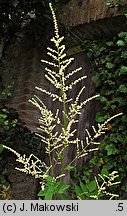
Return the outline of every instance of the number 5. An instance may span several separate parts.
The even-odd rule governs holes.
[[[123,211],[123,203],[118,203],[118,211]]]

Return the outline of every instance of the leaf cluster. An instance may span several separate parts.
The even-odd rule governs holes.
[[[125,0],[114,0],[116,1],[112,0],[106,0],[106,3],[108,7],[125,7],[125,4],[127,7],[126,2]]]
[[[44,152],[44,150],[42,147],[40,139],[30,132],[21,121],[19,118],[18,114],[15,109],[5,107],[4,105],[0,107],[0,165],[1,163],[0,170],[0,188],[7,187],[10,183],[8,177],[10,173],[9,169],[8,168],[8,162],[11,155],[10,153],[6,152],[6,155],[2,145],[7,145],[18,150],[20,153],[24,153],[25,148],[28,153],[29,154],[34,151],[38,154],[36,155],[40,155],[40,151],[43,158],[44,156],[45,155],[41,153]],[[2,199],[1,195],[4,193],[0,194],[0,199]],[[2,191],[4,190],[2,189],[1,189]]]
[[[86,49],[89,56],[94,69],[96,72],[95,76],[93,76],[92,80],[95,84],[96,90],[101,96],[98,98],[101,112],[96,112],[96,121],[99,123],[103,122],[106,118],[111,116],[115,113],[121,112],[121,110],[124,114],[121,119],[117,119],[112,123],[108,124],[108,131],[105,139],[101,142],[100,147],[100,151],[94,153],[94,157],[89,161],[92,167],[96,166],[100,170],[106,169],[108,171],[118,170],[120,177],[122,181],[120,189],[118,186],[118,190],[120,190],[121,198],[123,198],[123,190],[126,188],[125,181],[127,169],[126,165],[127,159],[127,132],[126,128],[127,120],[127,107],[126,109],[127,99],[126,95],[127,93],[127,32],[121,32],[115,37],[109,41],[95,41],[91,43],[87,44]]]
[[[10,41],[11,39],[14,35],[16,36],[18,32],[22,32],[20,31],[26,30],[30,33],[34,34],[36,36],[40,35],[41,32],[41,35],[45,26],[50,25],[50,18],[51,20],[50,11],[48,5],[49,1],[45,0],[0,0],[0,33],[1,37],[6,38],[6,41]],[[50,1],[55,4],[57,4],[55,0]]]

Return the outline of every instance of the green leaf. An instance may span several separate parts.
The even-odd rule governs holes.
[[[127,66],[122,66],[120,69],[120,74],[126,74],[127,72]]]
[[[127,44],[127,35],[124,39]]]
[[[46,181],[52,183],[53,179],[51,176],[48,176],[46,180],[48,180]]]
[[[108,151],[107,152],[108,157],[110,155],[114,155],[118,153],[119,151],[120,150],[116,149],[114,145],[110,144],[108,145],[104,148]]]
[[[110,62],[108,62],[107,61],[106,66],[108,69],[112,69],[115,65]]]
[[[44,195],[45,197],[45,199],[48,200],[52,200],[53,193],[54,194],[57,192],[58,184],[53,185],[55,184],[52,185],[48,185],[48,186],[44,191],[43,197]]]
[[[122,121],[125,122],[127,122],[127,116],[125,115],[122,116]]]
[[[49,193],[45,195],[45,200],[52,200],[53,194]]]
[[[121,84],[118,89],[117,91],[118,91],[122,93],[126,93],[127,91],[127,87],[123,84]]]
[[[80,181],[80,185],[81,189],[85,192],[86,191],[87,193],[87,186],[82,183],[84,182]]]
[[[78,196],[83,193],[83,192],[81,188],[75,184],[75,191],[77,196]]]
[[[7,118],[7,115],[5,114],[0,114],[0,118],[3,119]]]
[[[122,52],[121,57],[122,58],[126,59],[127,57],[127,51],[123,51],[125,52]]]
[[[90,193],[97,189],[96,181],[94,180],[92,180],[87,187]]]
[[[111,133],[109,137],[109,139],[112,143],[113,142],[117,143],[118,142],[116,136],[116,134]]]
[[[121,38],[123,38],[127,36],[127,32],[121,32],[117,35]]]
[[[125,44],[126,43],[122,40],[118,40],[116,44],[119,46],[124,46]]]
[[[101,97],[100,98],[101,103],[102,102],[106,102],[107,100],[107,98],[103,96]]]
[[[101,175],[107,175],[108,177],[109,173],[108,170],[104,167],[103,167],[101,171]]]
[[[3,146],[4,145],[0,144],[0,154],[3,150]]]
[[[69,196],[64,194],[60,194],[60,199],[63,200],[72,200],[72,197]]]
[[[66,190],[71,186],[67,184],[61,184],[59,189],[58,192],[59,194],[63,194],[65,191]]]
[[[85,197],[84,192],[79,186],[75,185],[75,192],[77,196],[78,197],[82,200],[86,199],[86,195]]]
[[[114,45],[114,42],[113,41],[109,41],[105,43],[109,46],[109,47]]]
[[[102,116],[101,113],[97,112],[99,113],[96,113],[96,121],[99,123],[104,122],[107,117],[108,116]]]
[[[37,196],[41,196],[40,197],[45,195],[45,190],[42,191],[41,189],[37,195]]]
[[[98,75],[96,75],[92,77],[92,81],[96,84],[97,84],[101,81],[100,80]]]
[[[75,167],[69,165],[64,169],[70,171],[71,170]]]

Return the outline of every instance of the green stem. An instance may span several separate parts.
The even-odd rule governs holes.
[[[63,102],[63,114],[64,128],[65,133],[66,133],[67,127],[67,115],[66,100],[65,95],[64,84],[65,86],[64,79],[64,73],[63,73],[60,78],[61,87],[61,91]],[[65,173],[64,172],[65,161],[64,158],[65,149],[64,149],[62,157],[62,167],[61,174]],[[57,46],[58,56],[58,63],[59,71],[61,67],[60,62],[59,53],[59,49]],[[63,144],[66,145],[66,143]]]
[[[51,167],[52,178],[53,176],[54,178],[54,171],[52,161],[51,154],[49,152],[49,159]]]

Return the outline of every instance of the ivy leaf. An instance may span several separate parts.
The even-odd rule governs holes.
[[[120,69],[120,74],[126,74],[127,72],[127,66],[122,66]]]
[[[108,47],[109,45],[109,47],[114,45],[113,41],[109,41],[105,44],[107,44]]]
[[[100,98],[101,103],[102,102],[106,102],[107,100],[107,98],[103,96],[101,97]]]
[[[99,123],[103,122],[110,116],[104,115],[106,116],[102,116],[101,113],[97,112],[96,115],[96,121]]]
[[[117,91],[122,93],[126,93],[127,91],[127,87],[123,84],[121,84],[118,89]]]
[[[105,119],[104,116],[97,116],[96,114],[96,121],[99,123],[104,122]]]
[[[127,51],[123,51],[125,52],[122,52],[121,57],[122,58],[126,59],[127,57]]]
[[[0,144],[0,154],[3,150],[3,146],[4,145]]]
[[[110,141],[116,143],[119,141],[116,139],[116,134],[112,133],[111,133],[109,137]]]
[[[107,152],[108,157],[110,155],[114,155],[118,153],[119,151],[120,150],[116,149],[114,145],[110,144],[108,145],[104,148],[108,151]]]
[[[98,84],[100,81],[99,77],[97,76],[99,75],[96,75],[92,77],[92,81],[96,84]]]
[[[123,117],[122,115],[122,120],[123,122],[127,122],[127,116],[125,114]]]
[[[7,117],[7,115],[5,114],[0,114],[0,118],[2,119],[6,119]]]
[[[108,69],[112,69],[115,65],[110,62],[108,62],[107,61],[106,66]]]
[[[119,46],[124,46],[125,44],[126,43],[122,40],[118,40],[116,44]]]
[[[117,35],[121,38],[123,38],[127,36],[127,32],[121,32]]]

